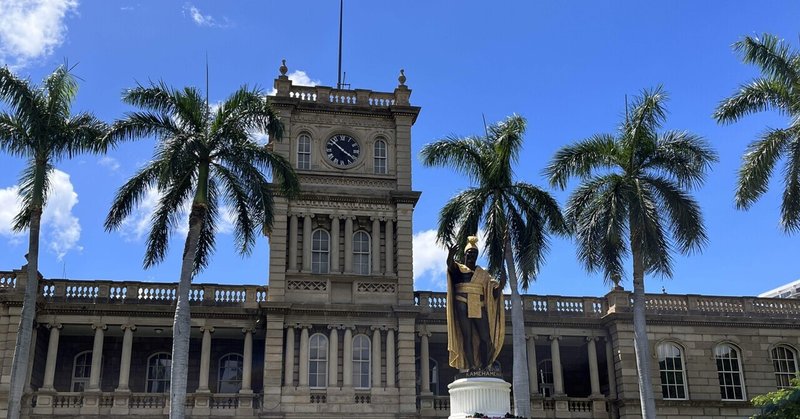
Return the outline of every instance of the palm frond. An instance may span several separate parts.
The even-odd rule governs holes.
[[[55,169],[49,161],[41,162],[32,157],[27,163],[20,176],[18,194],[21,200],[21,210],[13,219],[12,229],[17,232],[22,231],[30,226],[31,219],[35,211],[42,211],[46,205],[50,184],[49,174]]]
[[[111,207],[104,223],[104,227],[106,231],[111,231],[120,227],[122,223],[131,213],[134,208],[138,206],[150,187],[154,186],[160,174],[163,170],[163,166],[158,162],[150,162],[148,165],[141,169],[120,188],[116,194]]]
[[[569,178],[575,176],[582,178],[589,177],[594,170],[611,167],[617,164],[617,145],[613,136],[605,134],[600,134],[561,148],[556,153],[550,164],[546,167],[545,172],[551,186],[556,186],[564,189]]]
[[[59,120],[63,120],[69,118],[71,104],[77,92],[77,83],[74,77],[64,65],[60,66],[44,80],[43,84],[47,94],[47,114],[57,118]]]
[[[157,83],[151,83],[149,87],[139,84],[135,88],[124,90],[122,98],[123,102],[127,103],[134,106],[158,113],[173,114],[176,112],[176,91],[161,80]]]
[[[420,154],[423,165],[431,167],[436,166],[448,166],[453,168],[458,172],[468,177],[473,180],[481,179],[487,164],[483,159],[480,151],[483,146],[482,141],[479,137],[469,137],[461,138],[452,136],[441,140],[438,140],[423,147]]]
[[[0,69],[0,98],[8,104],[14,113],[21,113],[25,114],[25,119],[30,120],[37,120],[41,114],[46,100],[31,86],[30,80],[26,79],[22,79],[13,74],[6,66]]]
[[[147,237],[145,255],[143,264],[145,268],[152,267],[163,260],[168,250],[170,235],[176,224],[183,204],[191,198],[193,188],[194,172],[185,172],[179,177],[174,178],[166,188],[159,188],[160,198],[151,218],[151,227]]]
[[[672,259],[671,252],[672,247],[669,237],[664,233],[666,232],[656,198],[643,180],[639,178],[629,192],[629,201],[630,219],[629,226],[631,238],[631,248],[633,252],[641,252],[640,258],[645,262],[645,272],[655,272],[667,277],[671,277],[672,273],[671,263]]]
[[[766,33],[759,37],[746,36],[740,41],[736,42],[733,46],[734,50],[738,52],[742,55],[742,59],[745,63],[757,65],[766,76],[780,81],[784,84],[790,86],[796,86],[800,80],[798,73],[799,69],[796,64],[799,53],[793,50],[785,41],[773,35]]]
[[[251,214],[255,214],[257,210],[261,210],[263,208],[256,207],[251,209],[248,192],[241,179],[225,167],[218,164],[212,164],[213,172],[216,178],[218,178],[223,187],[224,203],[235,211],[234,224],[234,237],[236,246],[241,254],[248,255],[252,251],[252,247],[255,243],[256,238],[254,234],[254,220],[251,219]]]
[[[192,275],[194,276],[207,267],[215,248],[216,227],[219,214],[218,205],[218,190],[215,179],[213,177],[209,179],[208,194],[205,200],[203,211],[202,223],[198,245],[195,255]]]
[[[718,158],[716,153],[702,137],[683,131],[668,131],[658,136],[655,151],[645,158],[641,167],[675,179],[680,187],[694,188],[701,186],[705,179],[706,174],[712,163],[717,162]]]
[[[760,139],[750,144],[743,158],[742,166],[740,167],[735,197],[737,207],[741,209],[747,209],[767,190],[769,179],[775,165],[793,137],[793,133],[788,130],[775,129],[767,131]]]
[[[31,139],[27,128],[21,119],[5,112],[0,112],[0,150],[19,157],[27,157],[31,151]]]
[[[788,154],[784,175],[785,188],[783,193],[781,207],[781,227],[788,233],[800,231],[800,139],[796,137],[788,144],[787,150]]]
[[[468,236],[476,234],[479,222],[483,215],[485,205],[488,199],[489,191],[479,188],[472,188],[459,193],[448,201],[440,211],[439,220],[439,225],[437,233],[437,241],[445,246],[449,247],[459,243],[465,243]]]
[[[718,123],[732,123],[747,115],[767,110],[774,109],[784,114],[789,114],[799,111],[798,106],[793,100],[788,86],[778,80],[766,78],[758,78],[745,85],[740,86],[739,90],[730,97],[720,102],[713,116]]]
[[[707,236],[705,232],[702,214],[698,203],[678,185],[665,178],[645,176],[643,179],[646,186],[651,189],[651,195],[657,199],[659,213],[665,213],[669,222],[671,234],[677,243],[681,252],[685,254],[701,249],[707,242]]]

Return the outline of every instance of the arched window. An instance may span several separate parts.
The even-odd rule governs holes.
[[[723,343],[716,346],[714,350],[714,354],[718,373],[721,397],[722,400],[745,400],[745,391],[739,352],[732,345]]]
[[[330,252],[329,234],[326,230],[318,229],[312,233],[312,273],[320,274],[329,273],[329,250]]]
[[[148,363],[146,388],[146,392],[151,393],[164,393],[168,392],[170,387],[171,367],[171,355],[165,352],[162,352],[151,355],[148,359]]]
[[[242,382],[243,359],[242,355],[233,353],[222,356],[219,360],[218,378],[217,393],[237,393],[241,390]]]
[[[327,374],[328,340],[326,336],[318,333],[310,337],[309,344],[309,386],[312,388],[324,388],[327,384]]]
[[[379,174],[387,174],[387,151],[386,142],[380,138],[379,140],[375,141],[374,148],[374,173]]]
[[[663,399],[687,399],[687,393],[684,364],[683,356],[681,348],[676,344],[669,342],[661,342],[657,348],[662,394]]]
[[[797,359],[796,352],[791,348],[785,345],[780,345],[773,348],[771,352],[777,386],[779,388],[787,388],[791,387],[790,380],[796,377],[797,371]]]
[[[353,273],[366,275],[370,273],[370,238],[369,234],[363,231],[359,231],[353,234]]]
[[[554,380],[552,363],[551,359],[544,359],[538,363],[539,386],[541,394],[545,397],[551,397],[554,393]]]
[[[297,168],[306,170],[311,168],[311,137],[307,134],[301,134],[298,139],[297,146]]]
[[[365,389],[370,388],[370,360],[371,350],[370,339],[364,335],[358,335],[353,338],[352,351],[353,379],[353,384],[356,389]]]
[[[81,352],[75,356],[73,364],[73,370],[71,386],[71,392],[84,392],[88,386],[91,373],[92,351],[90,350]]]

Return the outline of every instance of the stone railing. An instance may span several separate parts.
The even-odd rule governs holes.
[[[16,288],[17,280],[17,273],[12,271],[0,271],[0,292],[7,291]]]
[[[645,294],[646,309],[649,314],[686,314],[736,316],[760,316],[796,318],[800,315],[800,299],[778,299],[770,298],[659,294]],[[526,295],[522,296],[523,307],[525,311],[546,315],[554,315],[560,317],[601,317],[611,312],[629,312],[633,304],[632,294],[625,291],[614,291],[603,297],[577,297]],[[446,308],[446,293],[418,291],[414,295],[414,304],[422,308],[423,312],[443,312]],[[510,310],[510,298],[506,296],[505,304],[506,310]]]
[[[586,317],[599,317],[607,312],[604,298],[588,297],[540,296],[534,295],[522,295],[522,301],[524,310],[550,315]],[[446,292],[427,292],[421,291],[415,293],[415,305],[434,312],[443,312],[446,308]],[[506,296],[505,307],[507,311],[511,310],[510,296]]]
[[[336,89],[324,86],[297,86],[291,85],[286,96],[296,99],[302,102],[307,102],[331,104],[350,105],[387,108],[398,103],[395,93],[377,92],[362,89],[350,90]],[[282,96],[279,92],[278,96]]]
[[[40,296],[49,301],[107,303],[170,304],[176,301],[177,283],[168,283],[99,281],[80,281],[60,279],[45,279],[40,282]],[[263,286],[245,285],[199,284],[191,284],[189,299],[192,304],[209,305],[255,307],[267,300],[268,287]]]

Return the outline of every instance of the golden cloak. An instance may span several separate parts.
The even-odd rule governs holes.
[[[485,312],[488,317],[490,339],[494,350],[488,361],[490,366],[497,358],[502,348],[505,335],[505,321],[504,298],[501,290],[498,297],[494,298],[494,290],[499,287],[499,283],[493,279],[489,273],[480,267],[476,267],[470,283],[477,283],[482,285],[485,304]],[[449,366],[460,369],[468,369],[470,364],[475,365],[479,364],[479,349],[480,337],[477,332],[472,333],[472,342],[467,343],[473,345],[473,353],[475,360],[467,362],[462,344],[464,339],[457,324],[458,319],[455,310],[455,299],[452,281],[448,270],[446,304],[448,339]],[[460,263],[456,263],[460,270],[465,273],[471,271],[468,267]]]

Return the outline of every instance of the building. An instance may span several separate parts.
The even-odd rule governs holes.
[[[797,280],[778,287],[769,291],[763,293],[759,295],[759,297],[766,298],[800,298],[800,280]]]
[[[447,365],[445,293],[413,290],[412,269],[412,213],[420,193],[411,189],[411,128],[421,108],[411,106],[403,74],[394,93],[293,86],[284,63],[275,82],[274,104],[284,123],[288,140],[273,146],[296,165],[304,191],[296,200],[275,199],[277,218],[270,235],[269,286],[194,284],[191,291],[192,323],[187,409],[191,417],[294,418],[441,418],[449,416],[447,387],[456,372]],[[41,285],[24,408],[24,417],[116,417],[163,418],[168,411],[170,338],[176,283],[89,281],[43,278]],[[649,337],[653,355],[652,374],[660,417],[744,417],[754,412],[747,399],[786,385],[798,368],[800,301],[763,298],[656,294],[647,296]],[[527,345],[531,393],[534,417],[633,418],[639,414],[630,293],[618,288],[601,297],[524,296]],[[5,406],[25,276],[24,268],[0,273],[0,412]],[[508,382],[513,370],[510,334],[499,361]]]

